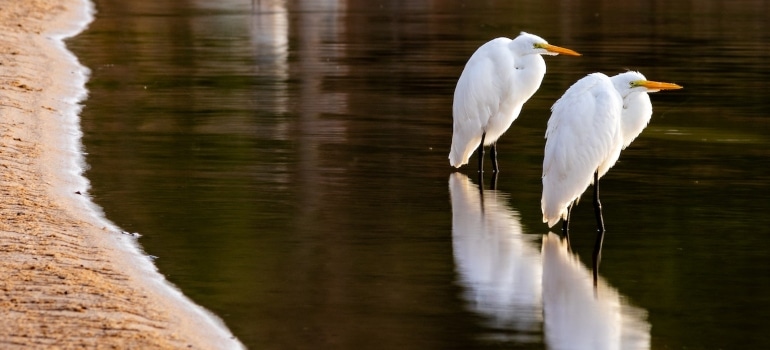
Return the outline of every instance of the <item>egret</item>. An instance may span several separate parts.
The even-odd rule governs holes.
[[[616,163],[622,150],[629,145],[649,123],[652,113],[652,106],[648,93],[657,91],[683,88],[677,84],[649,81],[640,72],[628,71],[611,78],[601,73],[590,74],[573,84],[552,107],[552,113],[547,126],[542,178],[543,188],[541,203],[543,219],[551,227],[563,218],[563,232],[567,235],[571,209],[588,186],[593,184],[594,208],[599,232],[604,233],[604,227],[599,198],[599,180]]]
[[[555,55],[562,54],[576,56],[581,55],[572,50],[548,44],[545,40],[535,35],[523,32],[513,40],[503,37],[494,39],[480,46],[469,59],[459,79],[454,93],[453,108],[453,133],[451,149],[449,156],[450,164],[458,168],[467,163],[474,150],[478,148],[479,164],[479,173],[483,173],[484,145],[491,145],[490,154],[494,173],[498,173],[496,142],[518,116],[524,103],[531,97],[540,86],[546,70],[545,62],[540,55]]]

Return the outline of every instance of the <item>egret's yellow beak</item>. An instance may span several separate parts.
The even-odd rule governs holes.
[[[573,56],[582,56],[579,53],[570,49],[548,44],[542,44],[541,47],[542,48],[550,52],[556,53],[559,54],[563,54]]]
[[[648,89],[653,90],[667,90],[682,89],[683,87],[679,85],[672,83],[661,82],[651,81],[643,80],[645,81],[639,81],[638,84],[639,86],[643,86]]]

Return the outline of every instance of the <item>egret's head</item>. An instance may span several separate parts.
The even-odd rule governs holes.
[[[671,83],[652,81],[647,80],[641,73],[634,71],[629,71],[616,75],[611,78],[616,88],[621,94],[624,97],[633,92],[656,92],[662,90],[682,89],[682,86]]]
[[[569,49],[549,44],[542,38],[538,36],[524,32],[522,32],[518,37],[514,39],[513,43],[518,51],[523,55],[528,54],[555,55],[562,54],[574,56],[580,56],[581,54]]]

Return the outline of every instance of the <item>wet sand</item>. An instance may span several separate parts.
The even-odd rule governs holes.
[[[136,237],[125,234],[101,216],[100,210],[87,199],[88,181],[81,176],[84,159],[80,144],[79,103],[85,96],[86,71],[63,46],[60,39],[77,34],[91,19],[90,4],[83,0],[0,0],[0,150],[0,348],[192,348],[205,349],[241,347],[219,319],[194,304],[167,283],[137,246]]]

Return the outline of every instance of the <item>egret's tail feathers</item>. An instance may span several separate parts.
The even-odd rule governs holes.
[[[549,229],[559,222],[559,220],[563,218],[566,219],[565,216],[567,215],[554,215],[544,214],[543,217],[543,222],[548,224]]]
[[[549,229],[559,222],[560,219],[567,219],[568,209],[568,205],[560,208],[559,206],[549,205],[544,197],[541,201],[541,208],[543,215],[543,222],[548,224]]]
[[[482,140],[482,134],[474,135],[467,135],[469,134],[455,132],[453,135],[449,158],[451,165],[458,168],[468,163],[471,156],[475,152]]]
[[[474,147],[467,147],[461,151],[458,151],[456,147],[455,148],[453,144],[449,155],[450,165],[451,165],[457,168],[461,167],[463,165],[467,164],[472,154],[475,149]]]
[[[543,216],[543,222],[545,223],[547,222],[549,228],[553,227],[559,221],[560,217],[552,218],[550,218],[550,219],[545,216]]]
[[[467,164],[467,159],[464,160],[457,156],[457,153],[452,150],[449,155],[449,161],[450,165],[456,168],[458,168],[465,164]]]

